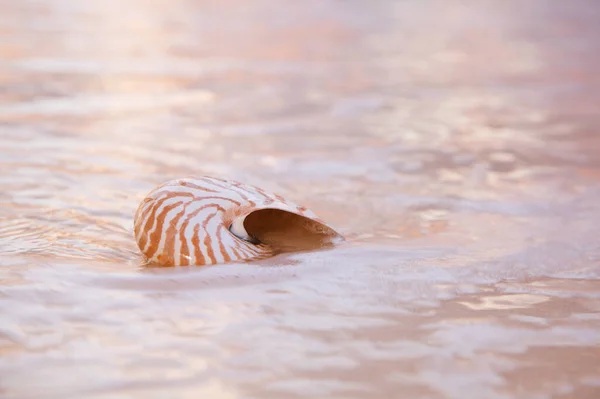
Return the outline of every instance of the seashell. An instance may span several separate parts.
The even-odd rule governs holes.
[[[143,200],[136,211],[134,225],[135,236],[139,249],[149,262],[165,266],[204,265],[253,260],[269,257],[282,252],[300,251],[327,247],[344,238],[308,209],[291,202],[276,194],[268,193],[257,187],[210,177],[180,179],[166,182],[149,193]]]

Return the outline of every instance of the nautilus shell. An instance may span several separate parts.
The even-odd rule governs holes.
[[[151,263],[166,266],[205,265],[261,259],[283,252],[299,251],[326,247],[343,238],[308,209],[291,202],[276,194],[268,193],[257,187],[210,177],[180,179],[166,182],[149,193],[140,204],[135,215],[134,230],[138,246],[145,258]]]

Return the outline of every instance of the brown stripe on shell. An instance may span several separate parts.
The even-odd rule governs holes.
[[[222,256],[224,260],[224,262],[229,262],[232,260],[230,255],[227,252],[223,244],[223,240],[221,234],[223,227],[222,223],[217,226],[217,232],[216,230],[217,236],[217,240],[219,245],[219,249]]]
[[[167,206],[163,208],[157,219],[157,225],[154,231],[150,233],[149,240],[150,245],[146,251],[146,255],[150,258],[152,258],[158,249],[160,244],[163,233],[163,229],[164,221],[169,211],[173,210],[183,204],[183,201],[181,201]]]
[[[212,239],[211,240],[211,236],[207,230],[207,228],[208,222],[217,214],[211,214],[203,221],[202,226],[206,234],[204,241],[204,244],[207,250],[207,254],[213,264],[216,263],[216,259],[214,253],[211,243]]]
[[[198,190],[206,192],[214,193],[218,193],[220,191],[216,190],[213,190],[209,188],[200,186],[191,182],[187,181],[184,181],[179,184],[181,186],[187,187]]]
[[[190,257],[189,246],[187,240],[185,236],[185,232],[191,220],[203,210],[216,205],[214,204],[207,204],[202,206],[194,211],[190,213],[184,221],[180,229],[180,240],[182,244],[182,247],[180,251],[180,260],[185,258],[185,262],[181,261],[181,264],[189,264],[189,255]]]
[[[163,252],[171,259],[171,262],[175,262],[175,255],[176,231],[176,227],[179,221],[184,215],[187,209],[189,202],[183,205],[183,209],[171,220],[170,224],[166,230],[164,234],[166,235],[165,240],[165,244]]]
[[[247,202],[249,206],[255,206],[257,202],[252,201],[247,195],[242,192],[235,190],[235,191],[243,200]],[[245,191],[249,194],[253,194],[251,192],[242,187],[241,183],[235,182],[231,184],[234,188],[238,188]]]
[[[232,248],[231,246],[231,251],[232,251],[234,255],[237,260],[245,258],[240,254],[239,249],[239,243],[235,242],[234,246]]]
[[[205,264],[205,258],[200,248],[199,229],[200,225],[196,224],[194,227],[194,233],[191,240],[194,250],[195,260],[197,264],[200,262],[200,264]]]
[[[156,214],[157,210],[161,207],[163,203],[170,199],[178,197],[188,193],[178,193],[169,192],[167,195],[159,199],[155,205],[151,207],[152,210],[150,215],[146,222],[146,223],[142,230],[145,234],[141,236],[138,242],[141,249],[142,247],[144,251],[145,250],[149,234],[153,229],[156,218]],[[189,196],[188,194],[183,196]],[[150,223],[150,225],[147,224]]]
[[[227,185],[223,185],[217,184],[213,178],[202,178],[199,180],[201,180],[209,184],[211,184],[215,187],[226,190],[228,189]]]

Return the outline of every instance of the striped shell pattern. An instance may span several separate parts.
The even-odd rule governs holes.
[[[279,195],[268,193],[257,187],[210,177],[180,179],[166,182],[149,193],[140,204],[135,215],[134,228],[136,241],[143,255],[149,262],[165,266],[194,265],[207,265],[265,258],[284,251],[277,248],[298,235],[318,237],[318,243],[327,243],[342,237],[318,218],[312,211],[286,200]]]

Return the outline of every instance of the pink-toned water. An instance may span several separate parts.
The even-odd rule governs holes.
[[[600,394],[600,7],[598,1],[463,1],[459,0],[351,1],[66,1],[0,0],[0,398],[325,398],[598,399]],[[172,178],[203,173],[255,184],[309,207],[347,236],[349,241],[333,250],[282,256],[252,264],[162,269],[143,269],[132,234],[133,215],[140,199],[157,184]]]

